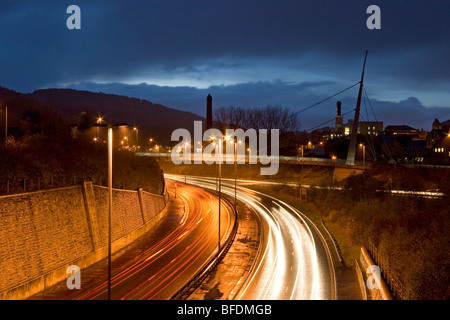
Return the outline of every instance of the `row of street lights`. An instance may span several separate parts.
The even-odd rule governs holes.
[[[364,167],[365,165],[366,152],[365,148],[366,148],[365,144],[361,143],[360,142],[359,147],[363,148],[362,149],[363,165]],[[303,146],[298,149],[301,151],[302,167],[302,173],[303,171],[303,166],[304,152],[304,148]],[[332,158],[332,160],[336,160],[336,156],[333,155]],[[309,149],[309,145],[310,147],[311,142],[308,142],[308,147]],[[322,145],[322,142],[319,143]],[[302,174],[303,176],[303,173]]]

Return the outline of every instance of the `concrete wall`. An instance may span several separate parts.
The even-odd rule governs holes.
[[[24,299],[66,278],[66,270],[69,265],[75,264],[82,268],[94,263],[107,256],[108,234],[108,188],[96,186],[86,181],[83,185],[0,197],[0,299]],[[113,203],[112,226],[113,251],[119,250],[150,229],[164,214],[168,196],[167,191],[163,196],[140,191],[113,190]]]

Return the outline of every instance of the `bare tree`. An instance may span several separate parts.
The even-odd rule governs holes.
[[[256,130],[263,129],[267,129],[269,133],[271,129],[278,129],[280,133],[280,149],[286,154],[291,154],[295,153],[295,132],[297,132],[299,128],[299,123],[296,114],[286,108],[279,106],[273,106],[269,105],[264,108],[246,108],[230,106],[217,109],[214,114],[217,128],[219,128],[223,133],[228,128],[232,129],[239,128],[246,130],[251,128]]]
[[[230,107],[222,107],[216,110],[214,115],[217,124],[221,129],[228,128],[238,128],[247,129],[252,128],[257,130],[260,129],[278,129],[282,132],[294,132],[298,130],[299,126],[298,120],[295,114],[286,108],[268,105],[266,108],[255,108],[247,109],[240,107],[228,106]]]

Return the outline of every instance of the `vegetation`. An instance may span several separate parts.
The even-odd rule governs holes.
[[[55,186],[62,186],[62,180],[67,186],[75,182],[92,181],[96,184],[107,185],[107,171],[108,167],[106,143],[94,143],[90,137],[82,132],[88,128],[83,128],[86,119],[80,119],[80,135],[76,138],[72,137],[69,124],[60,121],[35,109],[25,111],[22,117],[21,136],[8,144],[7,148],[3,148],[0,153],[0,181],[3,191],[7,191],[4,186],[8,180],[11,192],[18,191],[17,186],[25,180],[33,182],[36,190],[37,181],[40,181],[40,187],[55,179]],[[142,188],[147,191],[154,193],[162,193],[162,176],[158,162],[151,158],[145,157],[136,157],[132,152],[115,150],[113,157],[113,188],[133,189]]]
[[[408,299],[437,300],[450,298],[450,258],[448,251],[450,244],[450,222],[448,218],[450,211],[450,201],[448,181],[450,177],[450,170],[426,170],[398,167],[375,167],[363,174],[350,176],[344,182],[342,191],[322,188],[314,188],[308,191],[308,204],[299,207],[312,213],[316,224],[321,220],[325,221],[340,245],[345,260],[349,263],[358,256],[358,247],[369,245],[369,239],[374,244],[392,276],[398,279]],[[393,196],[387,193],[376,191],[386,189],[390,186],[407,188],[412,186],[405,181],[416,181],[415,189],[433,187],[445,192],[445,197],[437,199],[407,196]],[[285,185],[273,186],[273,190],[283,195],[298,196],[298,191]],[[299,202],[297,197],[297,207]]]

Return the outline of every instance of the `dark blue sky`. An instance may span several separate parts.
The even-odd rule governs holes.
[[[450,117],[450,1],[432,0],[409,1],[321,0],[289,1],[277,0],[169,1],[96,1],[2,1],[0,7],[0,85],[21,92],[31,92],[39,88],[69,87],[134,96],[203,115],[206,95],[212,93],[215,106],[248,106],[280,105],[298,110],[359,81],[365,49],[369,50],[365,83],[376,117],[388,124],[409,124],[427,129],[436,116],[445,121]],[[334,117],[335,99],[301,116],[302,127],[306,129]],[[375,4],[381,8],[381,30],[370,30],[366,28],[367,6]],[[74,3],[81,8],[81,30],[68,30],[66,8]],[[344,112],[353,109],[357,88],[338,98],[344,101]]]

